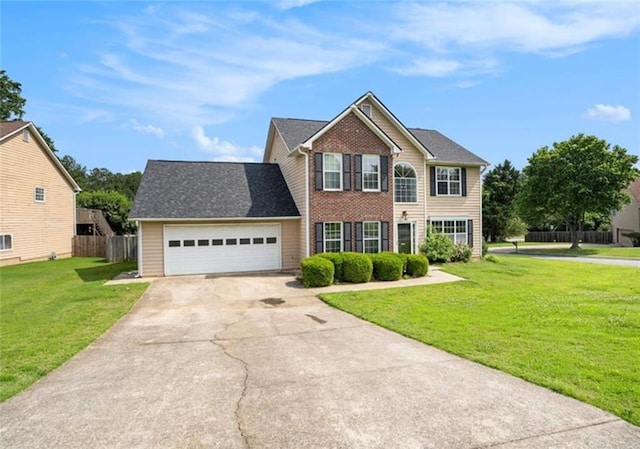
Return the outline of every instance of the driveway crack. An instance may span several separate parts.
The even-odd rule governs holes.
[[[242,401],[246,395],[248,387],[248,383],[249,371],[247,362],[240,358],[229,353],[226,347],[221,343],[211,339],[212,344],[222,349],[223,353],[228,357],[238,362],[242,365],[244,374],[243,379],[243,385],[241,393],[236,403],[234,414],[236,422],[236,426],[244,443],[244,447],[248,449],[251,447],[249,443],[248,438],[244,431],[242,424],[242,419],[240,411]]]

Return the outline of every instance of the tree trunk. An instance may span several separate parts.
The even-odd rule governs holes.
[[[576,215],[571,220],[569,224],[570,231],[571,235],[571,241],[572,245],[571,245],[570,249],[580,249],[579,242],[579,219]]]

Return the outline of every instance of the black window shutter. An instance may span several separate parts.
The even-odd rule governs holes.
[[[322,222],[318,222],[316,223],[315,224],[315,252],[316,254],[324,252],[324,226]]]
[[[361,222],[356,222],[355,225],[355,237],[356,241],[355,250],[357,252],[363,252],[363,223]]]
[[[354,190],[359,191],[363,190],[362,189],[362,155],[354,155],[355,175],[355,186]]]
[[[343,190],[351,190],[351,159],[349,154],[343,154]]]
[[[467,221],[467,234],[468,246],[472,248],[473,248],[473,219],[472,221],[471,219]]]
[[[352,223],[350,222],[344,222],[343,225],[343,251],[352,251]]]
[[[462,196],[467,196],[467,172],[466,168],[461,168],[461,192]]]
[[[380,169],[381,177],[381,191],[385,191],[384,192],[388,191],[389,187],[388,178],[388,156],[380,156],[380,165],[381,171]]]
[[[436,168],[432,166],[431,168],[430,166],[430,196],[436,196]]]
[[[314,161],[315,183],[315,190],[323,190],[323,153],[314,153]]]
[[[384,221],[386,222],[381,222],[382,246],[382,251],[389,251],[389,222]]]

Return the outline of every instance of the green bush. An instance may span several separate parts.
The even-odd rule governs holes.
[[[331,285],[334,280],[334,264],[329,260],[317,255],[305,258],[301,262],[303,284],[305,288],[316,287],[322,287]]]
[[[406,274],[413,277],[421,277],[426,275],[428,271],[429,263],[428,259],[424,255],[418,254],[410,254],[405,258],[407,259],[406,268]]]
[[[336,281],[344,281],[343,262],[343,253],[328,252],[330,253],[319,253],[315,255],[326,259],[332,262],[334,266],[334,277]]]
[[[402,278],[404,265],[403,258],[396,254],[397,253],[383,252],[382,253],[372,254],[369,255],[373,265],[373,278],[380,281],[394,281]]]
[[[469,262],[472,256],[472,249],[468,245],[460,243],[460,244],[455,245],[453,254],[450,259],[451,262]]]
[[[633,247],[640,247],[640,232],[636,231],[635,232],[625,233],[622,234],[623,236],[628,237],[632,240],[632,243]]]
[[[429,226],[427,230],[427,235],[424,243],[420,247],[420,253],[427,257],[430,263],[439,262],[444,263],[449,262],[454,253],[455,247],[453,243],[449,237],[442,233],[438,233],[433,230],[433,227]]]
[[[403,264],[403,274],[406,273],[406,268],[409,254],[403,253],[392,253],[399,257],[402,260]]]
[[[482,257],[486,256],[488,252],[489,248],[488,243],[487,243],[485,238],[483,236],[482,241]]]
[[[344,280],[348,282],[361,283],[369,282],[371,279],[373,271],[373,265],[371,259],[366,254],[351,252],[343,252],[343,272]]]

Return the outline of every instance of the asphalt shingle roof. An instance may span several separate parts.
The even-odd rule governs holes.
[[[416,128],[408,128],[409,132],[436,157],[436,161],[465,164],[488,165],[488,162],[482,159],[447,137],[435,130],[428,130]],[[272,118],[273,122],[283,138],[289,150],[293,150],[297,146],[305,141],[317,132],[329,122],[325,121],[297,119],[283,118]]]
[[[249,218],[296,217],[300,215],[280,170],[278,164],[252,163],[165,161],[156,160],[148,160],[129,217],[131,219],[156,219],[165,218],[172,219]]]
[[[0,121],[0,139],[1,139],[9,135],[28,124],[29,122],[18,120],[12,121]]]

